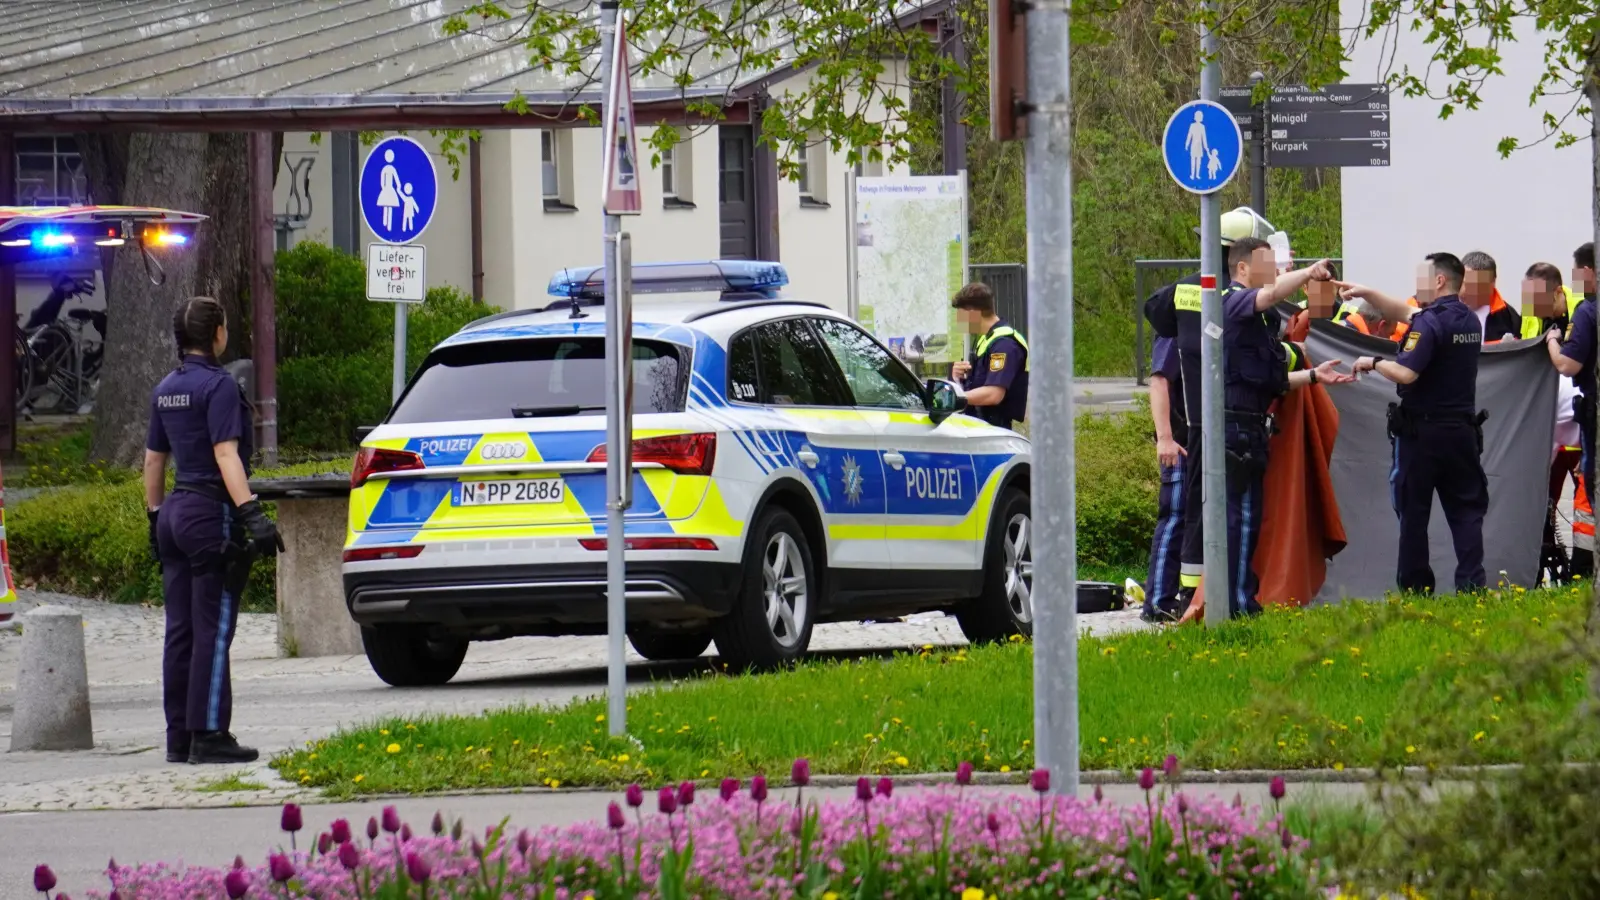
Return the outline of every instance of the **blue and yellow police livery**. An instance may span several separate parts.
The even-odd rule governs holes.
[[[719,261],[634,266],[633,507],[626,513],[628,629],[635,650],[652,659],[697,657],[715,640],[721,657],[735,667],[779,665],[805,652],[814,623],[947,610],[976,641],[1031,631],[1030,449],[1026,438],[964,414],[960,388],[942,380],[922,381],[859,325],[823,305],[784,298],[785,270],[777,263]],[[495,315],[465,327],[430,353],[389,415],[363,442],[354,469],[343,573],[347,600],[375,671],[391,685],[441,684],[455,675],[469,641],[523,635],[599,634],[605,631],[604,318],[598,269],[564,270],[550,281],[551,306]]]

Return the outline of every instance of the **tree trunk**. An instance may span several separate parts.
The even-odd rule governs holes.
[[[228,314],[230,338],[227,357],[249,356],[252,328],[249,277],[253,236],[250,231],[247,138],[243,133],[79,135],[92,195],[98,204],[146,205],[197,212],[207,216],[190,248],[174,251],[156,251],[167,274],[163,285],[152,285],[138,247],[103,251],[107,313],[105,372],[97,397],[92,456],[107,463],[133,465],[142,456],[151,391],[171,368],[176,357],[170,322],[177,304],[191,296],[204,295],[220,300]],[[274,150],[281,153],[282,134],[274,134]]]
[[[98,393],[91,451],[95,458],[112,464],[133,465],[143,454],[151,392],[176,361],[171,322],[178,303],[195,293],[200,253],[195,251],[211,240],[211,220],[199,227],[195,249],[155,252],[166,274],[162,286],[153,285],[139,247],[121,248],[106,283],[107,330],[102,381]],[[204,169],[208,139],[204,134],[133,134],[127,140],[119,197],[96,198],[96,202],[160,207],[205,212],[206,182]],[[116,157],[102,145],[84,156],[91,185],[116,186],[118,179],[114,169],[95,169]],[[95,142],[115,143],[118,139],[96,137]]]

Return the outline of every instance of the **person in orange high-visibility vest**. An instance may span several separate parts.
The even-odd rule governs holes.
[[[1592,579],[1594,573],[1593,558],[1594,536],[1594,516],[1582,474],[1574,473],[1575,487],[1573,527],[1573,552],[1571,562],[1571,570],[1574,575]]]

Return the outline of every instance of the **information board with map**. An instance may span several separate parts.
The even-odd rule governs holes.
[[[913,368],[930,375],[925,366],[950,363],[965,356],[964,334],[959,327],[949,300],[967,281],[967,228],[965,176],[860,177],[855,180],[854,238],[856,318]]]

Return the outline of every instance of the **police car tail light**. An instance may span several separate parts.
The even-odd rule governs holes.
[[[420,455],[407,451],[367,447],[363,447],[358,451],[352,468],[351,481],[352,489],[360,487],[374,474],[426,468]]]
[[[660,537],[625,538],[625,550],[667,550],[714,551],[718,548],[713,540],[703,538]],[[580,545],[587,550],[600,551],[607,549],[607,538],[585,538],[579,540]]]
[[[634,464],[649,463],[658,464],[678,474],[693,475],[711,475],[714,463],[716,444],[716,433],[697,433],[650,438],[635,440],[632,445],[632,455]],[[595,448],[588,457],[588,463],[604,463],[607,458],[604,444]]]
[[[424,549],[424,545],[408,545],[404,546],[381,546],[361,547],[345,550],[343,554],[343,561],[347,563],[356,562],[378,561],[398,559],[410,559],[419,556]]]

